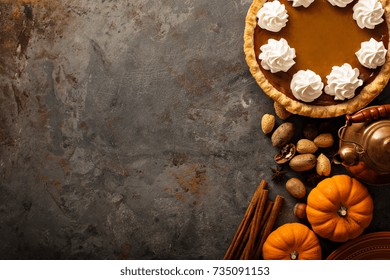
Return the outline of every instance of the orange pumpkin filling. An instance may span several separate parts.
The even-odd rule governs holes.
[[[373,80],[380,71],[380,67],[373,69],[366,68],[360,64],[355,54],[360,48],[362,42],[367,41],[373,38],[378,41],[382,41],[386,49],[388,49],[388,30],[386,22],[381,23],[372,30],[367,28],[363,29],[359,28],[356,22],[353,18],[353,7],[355,1],[343,8],[333,6],[326,0],[315,0],[308,8],[300,7],[293,8],[291,1],[283,0],[279,0],[281,4],[284,4],[289,15],[287,24],[280,32],[271,32],[256,26],[254,36],[255,54],[259,65],[262,72],[272,86],[292,99],[296,100],[290,89],[290,83],[293,75],[300,70],[305,70],[309,69],[313,71],[321,77],[323,84],[327,84],[326,76],[330,74],[333,66],[340,66],[347,62],[354,68],[358,68],[360,73],[359,78],[363,80],[364,84],[360,89]],[[268,42],[270,38],[278,40],[282,38],[286,39],[290,47],[295,49],[296,53],[295,64],[286,72],[271,73],[271,72],[262,68],[258,57],[260,53],[260,47]],[[333,96],[323,93],[319,98],[309,104],[322,106],[336,104],[343,101],[335,101]],[[356,94],[360,93],[358,88]]]

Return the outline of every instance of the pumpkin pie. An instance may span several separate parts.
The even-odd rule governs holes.
[[[247,13],[244,35],[244,49],[247,63],[254,78],[265,93],[291,113],[316,118],[327,118],[353,113],[363,108],[382,92],[390,77],[389,34],[390,6],[383,0],[254,0]]]

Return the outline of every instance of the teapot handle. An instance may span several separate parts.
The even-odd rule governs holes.
[[[383,104],[385,105],[381,105],[369,107],[361,110],[351,116],[352,115],[346,115],[346,122],[348,126],[352,124],[352,123],[369,122],[373,120],[376,120],[380,118],[389,117],[390,115],[390,104]]]

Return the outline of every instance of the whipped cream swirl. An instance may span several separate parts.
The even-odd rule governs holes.
[[[384,11],[382,4],[377,0],[360,0],[353,6],[353,19],[355,19],[358,25],[361,29],[366,28],[370,29],[374,29],[376,25],[381,23],[385,20],[382,18]]]
[[[324,86],[321,80],[321,77],[314,72],[310,70],[301,70],[294,74],[291,82],[290,87],[295,98],[296,98],[305,102],[312,102],[322,94],[322,90]]]
[[[331,5],[341,7],[345,7],[350,3],[354,1],[355,0],[328,0],[328,1]]]
[[[267,44],[260,47],[261,53],[259,54],[259,58],[261,61],[261,65],[264,69],[269,70],[273,73],[275,73],[280,71],[287,72],[295,63],[294,59],[296,56],[294,48],[290,48],[287,41],[283,37],[278,41],[274,39],[269,39]]]
[[[287,0],[289,1],[293,1],[292,7],[296,7],[302,6],[306,8],[311,5],[310,4],[314,2],[314,0]],[[354,0],[350,0],[352,1]]]
[[[286,10],[285,5],[276,0],[271,2],[266,2],[263,6],[258,12],[257,15],[258,21],[258,25],[262,28],[272,32],[278,32],[284,27],[285,27],[288,20],[288,15]]]
[[[346,63],[341,66],[333,66],[331,73],[327,77],[327,86],[325,87],[325,91],[328,95],[335,96],[334,99],[339,100],[352,99],[355,95],[355,90],[364,83],[362,80],[358,78],[359,74],[359,70],[356,68],[353,69],[351,65]]]
[[[370,69],[374,69],[384,64],[386,59],[387,50],[386,50],[382,41],[379,42],[372,38],[368,41],[366,41],[361,43],[361,47],[359,51],[355,53],[360,63],[364,66]]]

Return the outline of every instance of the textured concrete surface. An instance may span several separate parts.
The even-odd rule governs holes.
[[[287,198],[279,223],[295,221],[291,209],[296,201],[288,197],[281,186],[271,181],[274,151],[270,144],[270,139],[261,133],[259,124],[262,113],[273,113],[273,104],[261,91],[249,73],[242,51],[244,22],[251,0],[212,1],[86,0],[54,0],[8,1],[0,0],[0,47],[0,259],[221,259],[241,219],[253,192],[262,178],[270,182],[270,195],[273,199],[278,192]],[[368,231],[390,230],[389,191],[382,187],[374,187],[369,189],[376,201],[375,218]],[[335,246],[324,241],[325,254]]]

